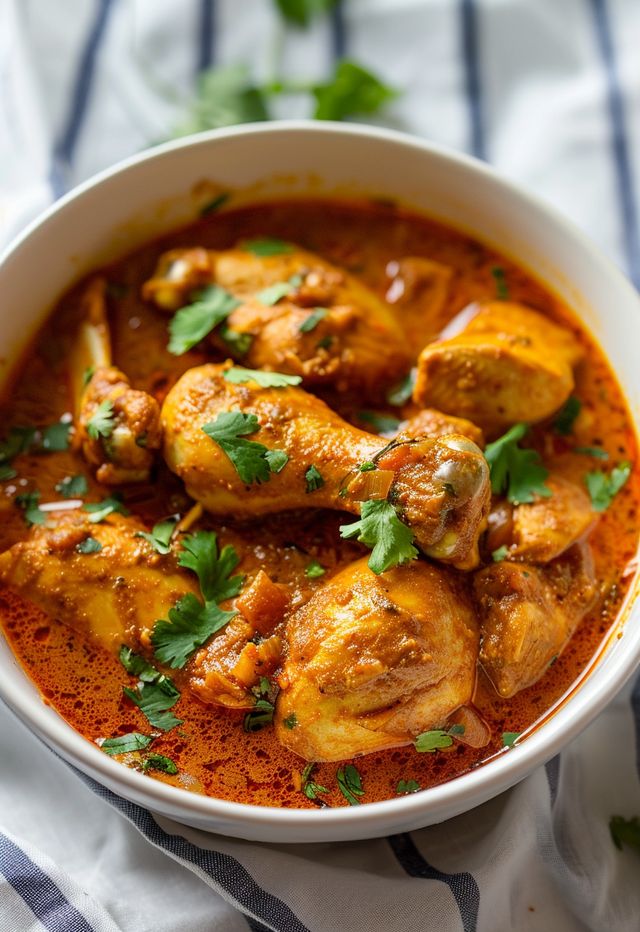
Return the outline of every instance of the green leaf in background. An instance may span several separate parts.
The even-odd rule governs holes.
[[[342,120],[354,116],[370,115],[377,112],[384,104],[397,96],[398,92],[380,81],[374,74],[353,61],[345,59],[339,62],[330,81],[313,86],[313,92],[316,102],[314,118],[320,120]]]
[[[329,12],[336,4],[337,0],[274,0],[276,6],[281,15],[287,22],[299,27],[306,28],[314,17]]]
[[[178,137],[211,129],[249,122],[269,120],[269,114],[267,108],[265,92],[252,82],[248,66],[241,64],[232,65],[205,71],[200,75],[196,97],[191,104],[188,116],[183,123],[178,125],[174,131],[173,136]]]

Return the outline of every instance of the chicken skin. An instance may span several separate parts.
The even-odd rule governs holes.
[[[381,439],[352,427],[316,397],[296,387],[262,388],[254,381],[236,385],[225,378],[226,366],[210,364],[187,371],[167,395],[162,410],[165,459],[172,470],[183,480],[190,495],[213,514],[250,518],[291,509],[312,507],[336,509],[359,515],[362,501],[388,499],[414,533],[416,544],[428,555],[461,566],[473,566],[477,561],[477,542],[488,512],[490,497],[488,465],[479,448],[465,437],[454,434],[439,438],[393,442],[383,449]],[[231,458],[238,452],[278,463],[270,472],[265,462],[257,482],[242,474]],[[244,433],[240,442],[224,433],[235,420]]]
[[[308,761],[337,761],[412,742],[419,733],[442,726],[455,709],[469,702],[474,691],[478,643],[477,627],[470,603],[458,581],[446,571],[421,561],[391,570],[380,578],[371,573],[363,559],[345,568],[289,619],[287,627],[288,654],[279,682],[281,687],[274,722],[279,741]]]
[[[468,418],[489,433],[495,433],[517,422],[535,423],[549,417],[565,403],[574,386],[573,368],[582,356],[582,350],[572,333],[538,313],[522,305],[503,301],[496,301],[482,305],[463,331],[455,336],[427,345],[419,357],[414,399],[419,405],[431,405],[445,412]]]
[[[386,271],[390,281],[386,294],[387,303],[399,307],[401,324],[408,338],[410,345],[417,351],[436,338],[446,321],[444,316],[453,276],[453,269],[449,266],[423,257],[409,256],[388,263]]]
[[[457,434],[468,438],[480,448],[484,450],[485,442],[483,431],[469,420],[449,415],[432,408],[425,408],[401,424],[398,438],[442,437],[451,434]]]
[[[299,375],[307,385],[332,384],[340,391],[354,388],[371,395],[405,374],[410,366],[411,355],[403,333],[390,310],[373,292],[351,275],[310,252],[286,246],[283,251],[273,255],[255,255],[247,249],[239,248],[216,252],[200,249],[174,250],[162,256],[154,275],[143,287],[143,296],[165,311],[174,311],[189,303],[202,286],[214,284],[229,292],[238,302],[222,326],[215,329],[211,337],[215,346],[249,366]]]
[[[486,568],[475,574],[473,585],[475,598],[479,613],[481,633],[480,662],[499,695],[507,699],[536,682],[543,675],[551,661],[560,654],[579,623],[596,602],[598,593],[591,554],[587,544],[577,544],[557,559],[541,567],[530,564],[505,561]]]

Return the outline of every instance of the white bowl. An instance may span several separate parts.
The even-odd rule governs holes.
[[[637,294],[611,263],[571,225],[544,204],[500,178],[481,163],[400,134],[373,128],[324,123],[284,122],[237,127],[184,139],[135,156],[75,189],[33,223],[0,259],[0,346],[0,381],[4,381],[31,337],[63,290],[89,270],[196,216],[195,184],[209,178],[227,188],[250,188],[256,200],[278,195],[350,193],[392,197],[469,233],[515,258],[567,300],[602,346],[616,372],[636,421],[640,394],[640,368],[636,360],[640,337],[640,304]],[[505,790],[551,757],[580,732],[615,695],[635,669],[640,658],[640,612],[632,605],[637,583],[635,578],[621,620],[597,659],[539,727],[519,745],[477,769],[447,783],[407,797],[355,807],[326,810],[289,810],[238,804],[188,793],[123,767],[81,737],[42,700],[13,657],[5,641],[0,638],[0,694],[27,726],[72,764],[125,798],[189,825],[242,838],[275,842],[318,842],[365,838],[408,830],[444,820],[469,809]]]

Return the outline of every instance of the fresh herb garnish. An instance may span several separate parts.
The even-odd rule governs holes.
[[[107,438],[112,435],[114,428],[114,418],[115,418],[113,402],[109,399],[105,399],[98,406],[89,420],[86,425],[87,432],[91,439],[98,440],[100,437]]]
[[[6,440],[0,442],[0,463],[5,464],[9,463],[17,456],[28,451],[34,441],[36,434],[35,428],[17,426],[10,429],[9,434]]]
[[[522,423],[512,426],[502,437],[485,447],[485,456],[490,466],[492,491],[497,495],[506,491],[508,501],[514,504],[530,503],[535,500],[535,496],[550,497],[552,492],[544,482],[550,473],[542,464],[537,450],[519,448],[518,443],[529,431],[529,425]]]
[[[424,732],[416,737],[414,744],[416,750],[422,753],[432,753],[440,749],[445,749],[449,747],[453,744],[453,739],[449,731],[439,730],[433,730]]]
[[[81,475],[75,475],[70,477],[66,477],[56,484],[55,489],[63,498],[68,499],[81,497],[87,493],[88,489],[88,485],[85,476]]]
[[[491,555],[493,562],[501,562],[506,559],[509,553],[509,548],[507,545],[503,545],[493,551],[492,551]]]
[[[307,798],[311,800],[315,800],[319,794],[326,794],[330,792],[327,788],[316,783],[311,778],[314,770],[318,764],[312,762],[307,764],[304,769],[301,776],[301,787],[302,791]]]
[[[267,307],[271,307],[277,304],[282,298],[287,296],[293,292],[299,285],[301,280],[298,275],[288,281],[280,282],[276,282],[255,294],[255,299]]]
[[[361,800],[358,798],[364,795],[364,790],[362,784],[361,777],[356,767],[352,764],[347,764],[343,768],[339,768],[336,774],[336,778],[340,791],[350,805],[360,805]]]
[[[502,735],[502,743],[503,747],[508,748],[514,747],[516,740],[520,737],[521,733],[515,732],[503,732]]]
[[[42,431],[42,449],[47,452],[59,452],[68,450],[69,446],[69,437],[72,426],[72,422],[63,422],[61,421],[45,427]]]
[[[229,316],[241,303],[230,293],[218,285],[212,284],[201,290],[194,302],[179,309],[169,323],[170,340],[167,348],[173,355],[182,355],[198,343]]]
[[[244,439],[245,436],[256,433],[261,427],[255,414],[243,414],[239,411],[224,411],[219,414],[215,421],[204,425],[201,429],[221,448],[231,461],[243,483],[249,485],[254,482],[267,482],[273,473],[280,472],[289,460],[285,451],[271,450],[260,443]]]
[[[318,560],[312,560],[308,565],[305,570],[305,574],[308,578],[313,579],[322,577],[326,572],[326,570]]]
[[[405,404],[411,398],[415,384],[417,374],[417,370],[414,368],[407,374],[403,380],[390,388],[386,396],[386,401],[391,405],[399,407]]]
[[[400,780],[397,785],[396,790],[396,795],[401,795],[414,793],[420,790],[422,786],[416,781],[412,779],[408,780]]]
[[[241,64],[235,64],[202,72],[199,76],[196,97],[192,102],[186,120],[174,129],[173,136],[181,136],[206,130],[241,123],[267,120],[269,116],[267,110],[265,93],[251,82],[249,68]]]
[[[567,436],[572,433],[575,421],[582,407],[582,403],[576,396],[570,396],[557,414],[553,422],[552,426],[555,432],[562,436]]]
[[[237,357],[242,357],[246,355],[251,347],[253,339],[252,334],[238,331],[231,328],[223,323],[219,328],[218,335],[233,355]]]
[[[283,719],[283,724],[287,729],[292,730],[298,726],[298,722],[297,717],[295,713],[291,713],[290,715]]]
[[[91,366],[85,368],[82,375],[82,381],[83,389],[87,387],[91,381],[95,372],[95,367]]]
[[[165,555],[171,552],[171,541],[179,516],[174,515],[154,525],[151,532],[137,532],[135,536],[140,537],[148,541],[156,552],[162,555]]]
[[[314,465],[310,465],[305,472],[306,493],[311,493],[321,488],[325,483],[325,481],[318,469]]]
[[[316,345],[316,349],[324,349],[329,350],[332,346],[334,339],[332,335],[326,335],[318,341]]]
[[[600,447],[593,447],[586,446],[582,447],[574,447],[573,452],[577,454],[585,455],[600,459],[605,461],[609,459],[609,455],[607,451]]]
[[[626,845],[640,851],[640,821],[637,816],[627,819],[620,816],[613,816],[610,820],[609,825],[611,836],[614,844],[620,851]]]
[[[401,424],[400,420],[392,416],[370,411],[359,411],[358,418],[365,423],[369,424],[375,430],[380,433],[387,433],[396,432]]]
[[[91,536],[90,535],[76,545],[76,551],[82,554],[90,554],[100,552],[102,549],[102,545],[98,540]]]
[[[199,530],[194,535],[186,535],[182,542],[182,550],[177,557],[179,565],[191,570],[197,575],[204,600],[220,602],[238,595],[244,581],[244,576],[230,576],[240,561],[238,555],[233,546],[225,545],[219,553],[216,532]]]
[[[261,677],[259,686],[254,687],[252,691],[256,697],[255,705],[253,709],[244,716],[243,727],[245,732],[252,733],[258,731],[267,726],[272,724],[275,707],[275,699],[277,691],[266,677]]]
[[[318,307],[313,309],[305,319],[299,326],[299,332],[306,333],[313,331],[320,321],[326,317],[329,312],[327,308]]]
[[[495,282],[496,296],[499,300],[508,300],[510,293],[506,278],[505,270],[501,266],[495,266],[490,270]]]
[[[203,205],[200,210],[200,216],[203,217],[207,216],[217,211],[229,200],[231,196],[229,192],[222,192]]]
[[[145,773],[150,770],[154,770],[168,774],[175,775],[180,771],[174,761],[164,755],[156,753],[151,753],[142,759],[142,769]]]
[[[28,526],[45,524],[46,516],[39,506],[39,502],[41,496],[39,491],[36,490],[31,492],[22,493],[16,496],[14,500],[17,505],[24,510],[24,519]]]
[[[599,469],[588,473],[584,478],[591,500],[592,508],[598,512],[603,512],[610,506],[615,496],[626,483],[630,475],[632,467],[630,462],[623,461],[612,469],[608,475]]]
[[[116,513],[127,516],[131,513],[124,505],[119,497],[113,496],[109,496],[100,502],[94,503],[87,503],[83,505],[83,509],[90,513],[89,521],[92,523],[99,523],[111,514]]]
[[[265,257],[290,253],[294,250],[292,245],[276,238],[265,238],[258,238],[246,241],[242,244],[242,248],[246,251],[260,257]]]
[[[418,556],[418,551],[413,545],[413,532],[399,518],[393,505],[384,499],[380,501],[367,501],[362,503],[360,520],[340,527],[340,536],[345,539],[355,539],[373,549],[367,566],[375,573],[380,574],[389,569],[414,559]]]
[[[137,676],[140,681],[147,682],[155,682],[160,675],[159,671],[149,663],[145,658],[140,655],[135,653],[129,646],[122,645],[119,652],[119,658],[126,671],[132,675]]]
[[[18,475],[16,470],[9,465],[5,463],[0,463],[0,481],[2,482],[10,480],[14,478]]]
[[[275,372],[249,369],[235,366],[224,371],[223,375],[226,381],[234,384],[238,384],[250,382],[255,382],[262,387],[267,388],[284,388],[297,385],[302,381],[301,376],[284,374]]]
[[[100,745],[100,749],[111,756],[145,750],[152,742],[154,738],[137,732],[133,732],[128,734],[104,740]]]
[[[313,86],[313,92],[316,102],[314,118],[320,120],[343,120],[356,115],[367,115],[378,111],[383,105],[397,96],[398,92],[382,82],[371,72],[351,60],[344,59],[338,63],[331,81]]]
[[[358,471],[362,473],[376,470],[377,468],[376,464],[372,461],[366,461],[358,466]]]
[[[337,0],[275,0],[276,5],[282,16],[289,22],[298,27],[306,28],[315,16],[330,11],[336,4]]]
[[[123,687],[124,694],[140,709],[152,726],[166,732],[180,724],[183,720],[176,718],[169,710],[176,704],[180,697],[180,693],[172,680],[159,673],[154,682],[140,682],[134,690],[128,687]]]

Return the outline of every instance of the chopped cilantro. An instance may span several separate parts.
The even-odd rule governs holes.
[[[607,451],[600,447],[592,447],[586,446],[584,447],[573,447],[573,453],[589,456],[606,461],[610,457]]]
[[[88,503],[83,506],[83,509],[90,513],[89,521],[92,523],[99,523],[112,513],[117,513],[126,516],[131,513],[124,505],[119,497],[113,496],[109,496],[100,502],[94,503]]]
[[[0,463],[0,481],[4,482],[12,479],[17,476],[17,471],[7,464],[5,463]]]
[[[250,435],[258,431],[260,426],[255,414],[245,414],[239,411],[224,411],[219,414],[215,421],[204,425],[202,429],[225,453],[233,464],[241,480],[248,485],[254,482],[267,482],[273,473],[281,470],[289,459],[283,451],[270,451],[267,447],[260,443],[244,439],[245,435]],[[273,453],[279,454],[274,460]]]
[[[116,755],[144,750],[154,740],[153,737],[136,732],[133,732],[128,734],[104,740],[100,746],[103,751],[110,755]]]
[[[305,319],[299,326],[299,332],[306,333],[313,331],[320,321],[326,317],[329,312],[328,308],[318,307],[313,309]]]
[[[204,600],[220,602],[238,595],[244,580],[243,576],[230,576],[240,561],[238,555],[233,546],[227,545],[218,553],[217,536],[214,532],[199,530],[195,534],[184,536],[182,543],[183,548],[178,557],[179,565],[191,570],[197,575]]]
[[[401,422],[399,419],[392,416],[369,411],[359,411],[358,418],[365,423],[370,425],[374,430],[380,433],[388,433],[397,431]]]
[[[69,435],[72,428],[71,422],[64,422],[60,421],[44,428],[42,432],[42,449],[48,452],[55,452],[66,451],[69,447]]]
[[[218,333],[220,339],[224,342],[231,353],[235,356],[242,357],[246,355],[251,347],[253,336],[249,333],[245,333],[232,329],[223,323],[219,328]]]
[[[179,772],[178,768],[174,761],[164,755],[156,753],[152,753],[145,756],[142,762],[142,769],[144,773],[150,770],[154,770],[173,775]]]
[[[17,505],[24,510],[24,519],[28,526],[45,524],[46,516],[39,506],[40,496],[40,492],[36,490],[31,492],[23,493],[16,496],[14,500]]]
[[[411,398],[417,374],[417,370],[414,368],[408,373],[402,381],[391,387],[387,393],[386,398],[387,403],[394,406],[399,407],[405,404]]]
[[[291,713],[290,715],[283,719],[283,724],[287,729],[292,730],[298,725],[298,721],[295,713]]]
[[[538,452],[531,449],[521,449],[517,444],[528,432],[529,428],[527,424],[519,423],[512,427],[501,437],[486,447],[485,456],[490,466],[492,490],[496,495],[506,491],[507,498],[511,503],[518,504],[533,502],[536,495],[542,497],[550,497],[552,493],[545,483],[549,473],[542,464]]]
[[[202,206],[199,213],[201,217],[207,216],[219,210],[229,200],[231,196],[229,192],[223,192],[213,198]]]
[[[86,478],[82,475],[75,475],[70,477],[66,477],[56,484],[55,489],[58,492],[66,499],[80,497],[86,494],[88,490],[88,486]]]
[[[358,466],[358,471],[363,472],[367,472],[376,470],[377,468],[376,464],[372,461],[368,461],[363,463]]]
[[[260,257],[264,257],[291,253],[294,246],[279,239],[266,237],[245,241],[242,245],[242,249]]]
[[[251,733],[260,730],[268,725],[272,724],[275,707],[275,698],[277,691],[266,677],[261,677],[259,686],[252,689],[256,697],[254,709],[245,715],[243,723],[244,730]]]
[[[306,28],[315,16],[330,11],[336,4],[337,0],[275,0],[276,5],[283,17],[289,22],[298,27]]]
[[[364,796],[364,791],[362,784],[361,777],[356,767],[352,764],[347,764],[343,767],[338,769],[336,774],[336,778],[340,791],[350,805],[360,805],[361,800],[358,797]]]
[[[502,741],[503,747],[508,748],[512,748],[515,744],[516,740],[519,738],[521,733],[513,732],[503,732],[502,735]]]
[[[326,794],[330,792],[327,788],[316,783],[311,778],[314,770],[318,764],[312,762],[307,764],[304,769],[301,776],[301,787],[302,791],[307,798],[311,800],[315,800],[319,794]]]
[[[223,288],[215,284],[206,287],[199,292],[194,302],[179,309],[169,323],[170,340],[168,346],[169,352],[175,355],[181,355],[189,350],[204,338],[217,326],[225,320],[240,303],[235,297]]]
[[[302,380],[301,376],[291,375],[275,372],[249,369],[235,366],[224,371],[223,375],[226,381],[235,384],[250,382],[255,382],[262,387],[267,388],[283,388],[300,384]]]
[[[137,532],[135,536],[140,537],[148,541],[156,552],[162,555],[165,555],[171,552],[171,541],[179,516],[174,515],[154,525],[151,532]]]
[[[630,462],[623,461],[612,469],[608,475],[599,469],[588,473],[584,478],[591,500],[592,508],[598,512],[603,512],[610,506],[615,496],[626,483],[630,475],[632,467]]]
[[[0,442],[0,463],[6,464],[10,462],[17,456],[28,451],[34,441],[36,434],[35,428],[17,426],[10,429],[9,434],[6,440]]]
[[[501,562],[506,559],[509,553],[509,547],[506,545],[502,545],[502,546],[494,550],[491,554],[493,562]]]
[[[83,388],[86,388],[91,381],[95,372],[95,367],[91,366],[85,368],[82,375],[82,380]]]
[[[140,709],[152,726],[167,732],[183,722],[177,718],[169,710],[176,704],[180,697],[180,693],[171,679],[159,673],[157,679],[153,682],[146,681],[139,683],[135,690],[128,687],[123,687],[124,694]]]
[[[416,781],[412,779],[408,780],[400,780],[397,785],[396,790],[396,795],[402,795],[414,793],[420,790],[422,786]]]
[[[306,493],[311,493],[321,488],[325,483],[325,481],[318,469],[314,465],[310,465],[307,469],[305,473],[306,489]]]
[[[330,81],[312,87],[316,103],[314,118],[320,120],[342,120],[355,115],[367,115],[376,112],[384,104],[397,96],[397,91],[381,82],[374,74],[353,61],[344,59],[337,63],[334,73]]]
[[[620,851],[626,845],[640,851],[640,821],[637,816],[627,819],[620,816],[613,816],[610,820],[609,825],[611,836],[614,844]]]
[[[101,437],[108,438],[113,433],[114,425],[114,406],[111,400],[105,398],[98,406],[89,420],[86,425],[87,433],[92,439],[97,440]]]
[[[570,396],[556,415],[552,425],[555,432],[560,435],[567,436],[573,432],[574,423],[582,407],[582,403],[576,396]]]
[[[288,281],[281,282],[277,282],[256,293],[255,297],[257,301],[269,307],[276,305],[280,300],[293,292],[300,282],[299,276]]]
[[[100,552],[102,549],[102,545],[98,540],[91,536],[89,536],[75,546],[76,551],[82,554],[90,554]]]
[[[361,504],[361,519],[349,525],[341,525],[340,530],[341,537],[347,539],[354,538],[372,549],[372,553],[368,563],[369,568],[376,574],[380,574],[389,569],[418,557],[418,551],[413,545],[413,533],[399,518],[393,505],[385,499],[381,501],[366,501]]]
[[[142,682],[155,682],[161,674],[139,654],[134,653],[132,649],[125,645],[122,645],[119,652],[119,658],[126,671],[131,674],[138,677]]]
[[[440,749],[445,749],[449,747],[453,744],[453,739],[448,731],[440,730],[433,730],[424,732],[416,737],[414,744],[416,750],[422,753],[426,752],[432,753]]]
[[[496,297],[500,300],[508,300],[510,296],[510,293],[506,278],[505,270],[500,266],[496,266],[491,269],[491,273],[494,279],[496,291]]]
[[[334,338],[330,335],[326,335],[318,341],[316,345],[316,349],[324,349],[329,350],[333,343]]]
[[[322,577],[326,572],[326,570],[318,560],[312,560],[308,565],[305,570],[305,574],[308,578],[313,579]]]

